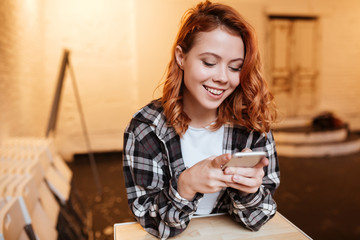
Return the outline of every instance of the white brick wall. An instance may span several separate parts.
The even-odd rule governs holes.
[[[26,1],[14,0],[0,0],[0,140],[8,136],[44,136],[56,83],[63,48],[71,49],[71,59],[74,69],[92,145],[95,151],[122,150],[122,138],[123,130],[134,112],[153,98],[153,91],[163,76],[169,57],[170,50],[183,12],[198,1],[192,0],[122,0],[93,1],[83,0],[30,0]],[[312,1],[298,0],[289,1],[283,0],[226,0],[241,12],[257,29],[261,48],[266,57],[266,14],[309,14],[319,16],[320,26],[320,70],[318,96],[318,111],[331,110],[350,123],[351,129],[360,129],[360,102],[358,98],[360,94],[360,61],[360,1],[354,0],[337,1],[333,0],[316,0]],[[70,159],[72,154],[86,151],[70,78],[66,76],[56,134],[56,141],[60,151],[66,159]]]
[[[360,70],[359,66],[360,52],[360,1],[332,1],[332,7],[328,9],[322,18],[322,52],[321,67],[322,73],[320,91],[320,109],[330,109],[337,113],[340,117],[349,122],[352,129],[360,130]]]
[[[45,132],[43,131],[45,122],[44,116],[44,90],[42,87],[45,81],[43,77],[43,67],[44,62],[42,58],[43,46],[41,31],[41,14],[40,10],[41,6],[40,1],[35,1],[34,6],[29,6],[21,1],[1,1],[0,6],[0,96],[0,139],[9,135],[30,136],[39,136]]]
[[[137,109],[138,95],[137,80],[135,76],[136,54],[134,26],[135,22],[134,13],[135,3],[131,1],[119,1],[115,0],[103,1],[80,1],[65,0],[61,1],[46,1],[45,7],[45,57],[48,62],[45,67],[45,76],[48,80],[51,91],[48,92],[48,97],[52,97],[54,87],[58,72],[58,68],[63,47],[69,48],[71,52],[70,60],[74,69],[78,86],[86,122],[92,146],[96,151],[118,150],[122,148],[123,130],[133,112]],[[57,129],[57,143],[61,151],[66,157],[74,152],[86,152],[85,144],[70,78],[66,77],[61,109]]]

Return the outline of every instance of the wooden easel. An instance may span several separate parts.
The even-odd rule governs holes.
[[[99,202],[102,198],[102,188],[98,173],[95,158],[91,146],[89,136],[86,125],[82,107],[81,105],[79,92],[76,84],[74,71],[70,63],[70,57],[69,59],[70,51],[65,48],[62,59],[56,88],[52,106],[47,128],[46,131],[46,137],[49,137],[50,133],[54,131],[56,127],[57,118],[61,96],[62,88],[67,67],[69,70],[71,80],[74,91],[75,97],[80,118],[84,137],[90,161],[90,163],[96,185],[97,191],[97,196],[95,201]]]

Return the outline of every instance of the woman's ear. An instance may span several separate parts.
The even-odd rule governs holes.
[[[183,66],[184,56],[182,49],[178,44],[175,49],[175,56],[177,64],[179,67],[179,68],[183,70]]]

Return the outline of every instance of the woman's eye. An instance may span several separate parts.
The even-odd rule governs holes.
[[[211,67],[216,65],[216,63],[214,63],[203,61],[203,64],[206,66]]]
[[[241,71],[242,66],[238,67],[233,67],[229,66],[229,67],[231,70],[236,72]]]

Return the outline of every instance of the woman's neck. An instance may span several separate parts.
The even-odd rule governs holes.
[[[203,128],[208,126],[212,123],[216,121],[217,117],[217,109],[207,109],[203,108],[200,106],[193,103],[186,103],[184,100],[184,111],[192,121],[188,124],[191,126],[197,128]]]

